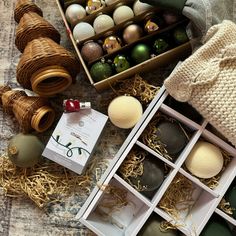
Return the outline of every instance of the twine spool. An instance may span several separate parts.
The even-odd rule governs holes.
[[[72,82],[75,78],[79,70],[79,65],[77,60],[74,55],[55,42],[49,38],[39,38],[35,39],[28,43],[20,60],[17,69],[17,81],[25,88],[32,90],[41,96],[51,96],[63,91],[70,86]]]
[[[16,6],[14,12],[14,18],[17,23],[19,23],[23,15],[28,12],[34,12],[41,16],[43,16],[43,12],[42,11],[36,4],[29,0],[18,0],[16,4]]]
[[[55,113],[53,109],[49,105],[48,101],[44,98],[39,97],[27,96],[24,91],[14,90],[8,90],[2,94],[2,100],[3,108],[6,112],[14,114],[20,126],[21,132],[26,133],[33,129],[39,132],[43,132],[47,130],[52,124],[55,118]],[[0,87],[0,92],[2,89]]]
[[[58,31],[47,21],[41,17],[41,16],[34,12],[26,12],[22,17],[20,21],[16,31],[16,35],[15,44],[19,51],[23,52],[27,44],[34,39],[42,37],[48,37],[55,41],[55,42],[60,43],[60,35]]]

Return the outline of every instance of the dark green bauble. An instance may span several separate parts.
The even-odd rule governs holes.
[[[130,66],[129,62],[125,56],[123,55],[117,55],[114,59],[113,64],[115,69],[117,73],[119,73],[130,68]]]
[[[110,64],[103,62],[95,62],[97,63],[93,64],[90,70],[90,73],[92,77],[95,82],[98,82],[111,76],[112,74],[112,66],[111,68]]]
[[[158,215],[154,214],[152,214],[146,222],[138,234],[138,236],[176,236],[178,235],[177,230],[167,230],[166,232],[162,232],[160,229],[160,225],[163,220]]]
[[[230,205],[233,209],[233,214],[232,216],[235,220],[236,218],[236,186],[235,186],[231,188],[227,191],[227,192],[225,196],[226,201],[230,203]]]
[[[155,190],[160,187],[164,179],[164,165],[161,161],[157,160],[154,156],[150,155],[148,156],[146,156],[143,162],[143,175],[139,176],[135,178],[134,177],[130,178],[130,181],[136,186],[138,186],[138,182],[139,182],[141,186],[146,186],[145,192],[147,191],[151,191]]]
[[[233,236],[233,234],[230,230],[229,228],[223,220],[223,219],[220,221],[216,221],[210,220],[205,227],[200,235],[201,236]]]
[[[131,57],[133,61],[137,64],[141,63],[149,59],[150,59],[150,55],[151,51],[149,47],[145,44],[138,44],[132,49],[131,53]]]
[[[12,138],[9,143],[8,148],[8,154],[9,158],[12,162],[14,164],[19,167],[31,167],[35,165],[40,159],[43,151],[44,150],[44,146],[42,142],[36,136],[28,134],[22,134],[20,133]]]
[[[168,50],[169,46],[169,45],[164,39],[160,38],[158,40],[157,38],[154,42],[154,43],[153,47],[156,54],[159,54],[163,53]]]
[[[165,145],[165,149],[167,150],[168,154],[173,155],[177,154],[184,148],[188,141],[186,136],[183,131],[177,123],[173,123],[168,121],[162,121],[164,122],[160,122],[157,126],[157,133],[156,133],[158,140],[159,141],[163,144]]]
[[[174,39],[177,44],[182,44],[188,41],[189,41],[188,36],[187,36],[185,28],[181,27],[176,28],[173,32],[173,35]]]

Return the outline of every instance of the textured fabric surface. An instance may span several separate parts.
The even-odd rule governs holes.
[[[221,23],[210,28],[203,40],[204,45],[191,56],[182,63],[169,77],[164,83],[169,93],[176,99],[183,102],[188,102],[204,117],[232,143],[236,146],[236,64],[236,25],[230,21],[226,20]]]
[[[78,236],[91,235],[91,233],[74,218],[88,196],[81,196],[75,193],[71,196],[67,198],[60,204],[54,204],[43,210],[38,209],[30,200],[23,198],[13,198],[5,197],[0,188],[0,236],[61,236],[74,235]],[[16,68],[20,58],[21,54],[16,48],[14,43],[17,24],[14,20],[13,11],[16,0],[0,0],[0,6],[1,18],[0,25],[0,84],[7,84],[14,88],[19,86],[16,81]],[[84,101],[91,101],[93,108],[106,114],[107,112],[107,106],[111,97],[117,96],[112,90],[104,91],[98,94],[95,89],[89,83],[82,70],[77,78],[77,82],[66,91],[51,99],[53,106],[57,112],[57,121],[62,113],[62,101],[66,98],[78,98]],[[118,129],[108,122],[104,131],[93,158],[98,160],[103,159],[107,160],[112,159],[127,136],[129,131]],[[55,1],[53,0],[37,0],[36,3],[43,11],[45,19],[49,21],[62,35],[61,45],[72,51],[74,51],[68,39],[65,28]],[[3,112],[0,107],[0,154],[4,153],[10,138],[19,132],[19,127],[15,119]],[[145,75],[145,78],[156,81],[159,76],[161,80],[168,75],[171,68],[164,68]],[[54,127],[43,134],[39,137],[46,143],[56,124],[56,121]],[[94,166],[102,173],[104,171],[103,167]]]

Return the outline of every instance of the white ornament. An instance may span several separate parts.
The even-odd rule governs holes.
[[[89,38],[95,35],[95,33],[93,28],[89,23],[83,22],[78,23],[74,28],[73,31],[73,35],[76,41],[81,41]]]
[[[112,18],[108,15],[104,14],[97,16],[93,23],[94,31],[95,29],[96,34],[98,34],[111,28],[114,26],[114,22]]]
[[[84,7],[78,4],[73,4],[69,6],[66,10],[65,15],[67,20],[70,24],[75,25],[82,19],[86,16],[86,12],[84,8],[82,8]]]
[[[133,5],[133,10],[135,15],[139,15],[152,9],[153,9],[153,6],[146,3],[143,3],[138,0],[136,0],[136,1]]]
[[[118,7],[113,13],[113,17],[115,24],[119,24],[125,21],[133,18],[134,17],[134,13],[132,9],[128,6],[123,5],[123,6]]]

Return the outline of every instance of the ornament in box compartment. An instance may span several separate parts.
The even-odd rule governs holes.
[[[141,15],[143,13],[151,10],[152,8],[153,10],[153,6],[146,3],[141,2],[138,0],[136,0],[133,5],[133,10],[135,15],[138,16],[136,15]]]
[[[126,56],[125,55],[121,55],[119,54],[114,58],[113,63],[114,67],[117,73],[119,73],[128,69],[129,67],[130,69],[130,64]]]
[[[113,27],[114,26],[114,22],[112,18],[108,15],[104,14],[100,14],[102,15],[97,16],[94,21],[93,23],[93,27],[96,33],[97,34],[98,34],[107,30]]]
[[[156,235],[161,236],[178,236],[178,231],[173,229],[172,230],[170,226],[169,229],[164,229],[162,225],[162,223],[165,221],[159,217],[156,213],[153,213],[148,219],[145,223],[141,230],[139,232],[137,236],[152,236]]]
[[[116,25],[123,23],[123,22],[131,19],[135,16],[134,15],[133,11],[129,6],[123,5],[115,9],[115,11],[113,13],[113,19]]]
[[[76,41],[82,41],[91,37],[95,35],[95,33],[94,29],[89,23],[85,22],[81,22],[79,23],[74,27],[73,32],[73,36]]]
[[[194,175],[200,178],[202,178],[206,179],[211,178],[217,175],[222,170],[224,162],[222,153],[218,147],[208,142],[198,141],[194,146],[187,158],[185,162],[185,164],[188,170]]]
[[[102,55],[103,57],[103,51],[101,45],[93,41],[88,41],[86,42],[85,42],[81,49],[81,54],[84,60],[87,62],[93,61],[101,57]]]
[[[86,11],[88,14],[92,14],[99,10],[103,9],[105,6],[105,2],[102,0],[88,0],[87,3],[86,7]]]
[[[132,24],[128,26],[124,29],[123,34],[123,40],[128,44],[132,43],[136,41],[141,38],[143,34],[143,30],[139,25],[135,24]]]
[[[176,159],[187,143],[189,139],[188,134],[189,136],[189,132],[187,127],[183,127],[179,122],[172,118],[165,115],[158,111],[140,137],[143,143],[164,157],[169,160],[176,160]],[[167,130],[169,132],[166,132],[166,128]]]
[[[108,54],[118,50],[121,48],[122,43],[120,38],[116,36],[112,35],[111,35],[107,37],[106,37],[103,44],[103,48]]]
[[[157,190],[161,185],[164,180],[165,174],[165,167],[163,163],[155,157],[145,151],[135,147],[127,156],[121,165],[118,171],[122,178],[127,181],[130,185],[143,194],[148,197],[152,197]]]
[[[225,220],[219,216],[213,215],[206,225],[205,226],[203,230],[200,235],[201,236],[233,236],[233,232],[231,231],[229,226]]]
[[[82,19],[86,16],[86,12],[83,6],[79,4],[72,4],[69,6],[68,7],[65,12],[65,16],[68,22],[73,26],[75,25]]]
[[[104,61],[100,61],[102,62],[98,62],[94,63],[90,69],[90,73],[92,77],[95,82],[98,82],[109,77],[113,74],[111,65]]]
[[[169,49],[169,45],[164,39],[160,38],[159,38],[155,40],[153,46],[154,52],[158,55],[162,53],[163,53]]]
[[[131,53],[131,58],[135,64],[138,64],[143,62],[149,59],[150,59],[151,55],[151,51],[148,45],[141,43],[138,44],[132,48]]]
[[[229,203],[232,210],[232,216],[235,220],[236,218],[236,182],[234,182],[230,187],[226,193],[225,196],[225,200]]]

